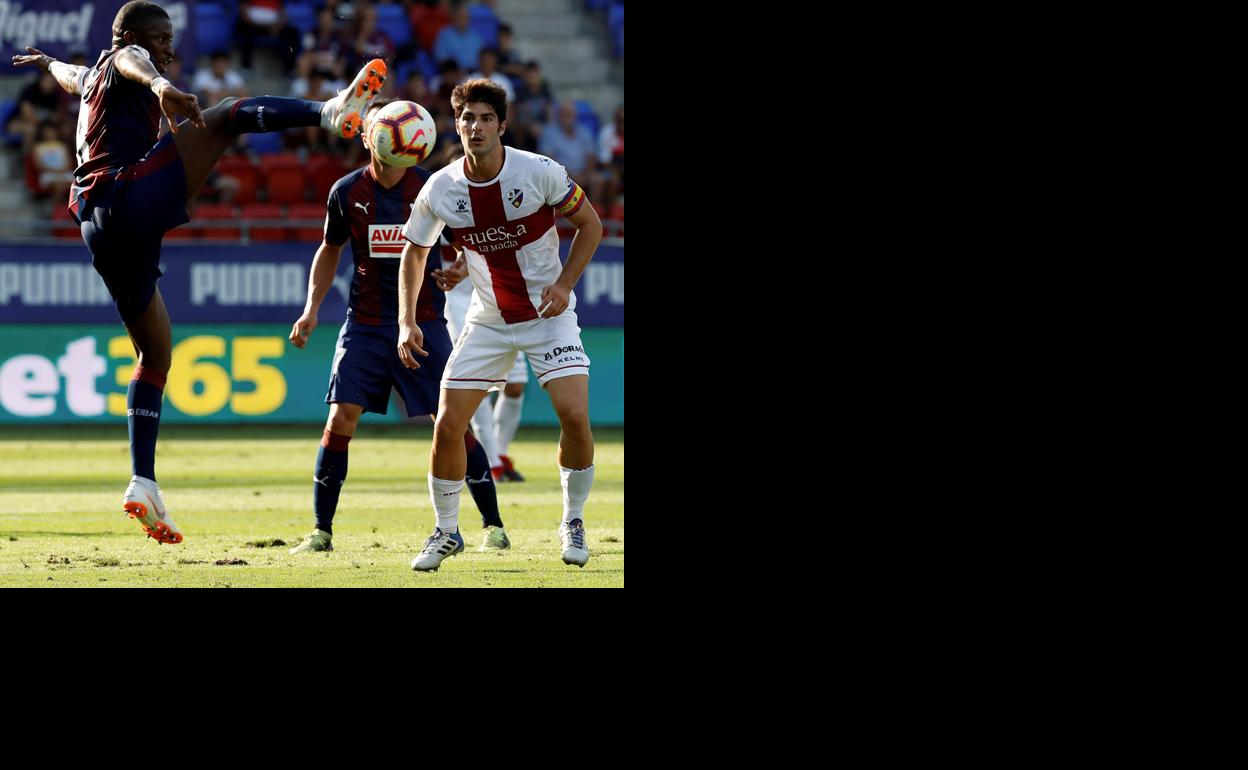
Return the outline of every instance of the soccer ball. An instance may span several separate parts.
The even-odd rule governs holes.
[[[395,101],[383,107],[374,115],[370,130],[370,143],[374,153],[384,164],[400,167],[414,166],[424,160],[432,151],[436,141],[436,128],[433,118],[426,109],[412,101]]]

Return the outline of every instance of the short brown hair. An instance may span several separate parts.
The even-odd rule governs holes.
[[[473,79],[458,85],[453,89],[451,96],[451,105],[453,109],[455,120],[459,119],[466,105],[473,102],[485,102],[493,108],[500,122],[507,121],[507,99],[505,90],[499,85],[488,79]]]

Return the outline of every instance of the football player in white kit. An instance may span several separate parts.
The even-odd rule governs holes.
[[[529,379],[527,358],[524,353],[517,353],[515,365],[506,377],[506,383],[492,409],[488,393],[471,420],[473,432],[486,452],[494,482],[521,482],[526,479],[516,470],[508,454],[510,443],[515,437],[522,412],[525,388]],[[448,330],[453,340],[458,338],[463,327],[474,289],[471,280],[465,280],[446,293],[445,312]],[[455,260],[454,249],[447,245],[442,250],[444,259]]]
[[[583,509],[593,482],[594,447],[588,413],[588,360],[581,341],[572,290],[603,237],[599,217],[561,165],[544,156],[504,147],[499,140],[506,129],[506,92],[489,80],[469,80],[453,89],[451,101],[465,157],[435,173],[422,188],[402,233],[409,242],[402,252],[399,279],[399,357],[407,367],[418,368],[424,339],[413,315],[428,256],[444,226],[449,227],[464,255],[450,268],[434,272],[445,291],[463,278],[465,265],[476,290],[463,328],[443,375],[430,463],[429,486],[438,526],[412,564],[413,570],[436,570],[444,559],[465,548],[458,530],[458,510],[466,464],[463,436],[473,415],[490,387],[502,387],[519,351],[526,354],[540,385],[548,392],[561,426],[558,459],[563,497],[563,517],[559,527],[564,563],[585,566],[589,557],[583,524]],[[565,265],[560,262],[555,214],[564,215],[577,230]]]

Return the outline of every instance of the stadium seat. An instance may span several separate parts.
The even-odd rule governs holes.
[[[260,185],[260,176],[259,171],[247,157],[239,155],[228,155],[222,157],[217,164],[217,173],[223,176],[230,176],[239,181],[240,189],[234,201],[239,204],[255,203]]]
[[[8,133],[7,128],[7,124],[17,110],[19,103],[17,99],[0,101],[0,132],[3,132],[3,145],[10,147],[20,147],[23,138],[21,134],[12,133]]]
[[[287,22],[298,30],[301,37],[315,29],[316,23],[316,18],[320,4],[304,2],[287,2],[285,8]]]
[[[233,44],[234,28],[237,21],[237,8],[226,8],[220,3],[196,2],[194,10],[194,27],[196,42],[196,50],[204,54],[219,50],[230,50]]]
[[[239,217],[238,211],[234,206],[227,204],[200,204],[195,210],[195,218],[199,220],[216,220],[229,221],[232,226],[228,227],[216,227],[204,226],[200,231],[202,237],[208,239],[230,239],[237,240],[240,236],[240,230],[236,223]]]
[[[425,50],[432,51],[438,34],[443,28],[451,23],[449,12],[444,6],[439,5],[427,11],[419,16],[419,20],[414,22],[414,26],[420,47]],[[410,17],[415,19],[415,13]]]
[[[267,201],[272,204],[292,204],[303,203],[308,189],[308,181],[306,173],[303,167],[299,165],[293,166],[282,166],[274,168],[265,175],[266,180],[265,185],[267,192]]]
[[[320,243],[323,239],[323,228],[326,215],[326,209],[324,204],[306,203],[291,205],[288,217],[291,220],[316,220],[321,223],[315,227],[298,227],[293,229],[295,239],[304,242]]]
[[[412,41],[412,25],[403,7],[399,5],[382,4],[373,6],[377,13],[377,28],[390,37],[396,48]]]
[[[482,39],[487,47],[497,47],[498,41],[498,31],[499,21],[497,16],[489,6],[482,4],[474,4],[469,7],[469,25]]]
[[[610,5],[607,17],[609,34],[613,44],[614,52],[617,56],[623,57],[624,8],[622,3]]]
[[[266,219],[271,220],[280,220],[285,218],[283,207],[275,204],[257,204],[242,206],[241,215],[243,219],[254,220]],[[262,226],[250,226],[249,231],[251,240],[255,242],[280,242],[288,239],[288,232],[286,227]]]
[[[339,157],[335,155],[316,155],[309,158],[307,169],[314,202],[322,205],[327,201],[329,192],[335,182],[347,173],[348,169]]]
[[[617,237],[624,237],[624,231],[623,224],[625,215],[623,203],[614,203],[610,209],[608,219],[615,220],[618,224],[613,228]]]
[[[51,215],[51,221],[54,226],[51,236],[58,238],[81,240],[81,232],[79,227],[73,220],[68,208],[58,202],[54,202]]]
[[[591,138],[597,140],[600,128],[600,121],[594,109],[590,103],[584,100],[578,100],[575,102],[576,112],[576,122],[585,127],[589,131]]]
[[[283,152],[275,154],[267,155],[260,158],[258,167],[262,175],[266,176],[274,170],[280,168],[300,167],[302,164],[297,154],[290,152]]]

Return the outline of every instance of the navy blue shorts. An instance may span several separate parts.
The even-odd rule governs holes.
[[[397,352],[398,325],[373,326],[346,321],[338,336],[326,403],[349,403],[363,406],[365,411],[386,414],[391,388],[397,388],[410,416],[436,414],[439,402],[440,382],[453,345],[444,319],[418,323],[424,335],[423,349],[429,353],[428,357],[416,356],[421,368],[409,371],[402,363]]]
[[[168,134],[138,163],[120,170],[111,181],[92,191],[80,218],[81,235],[92,254],[92,264],[105,282],[124,322],[134,321],[146,310],[155,292],[157,279],[162,275],[159,265],[161,241],[165,232],[187,222],[185,171],[172,136]]]

